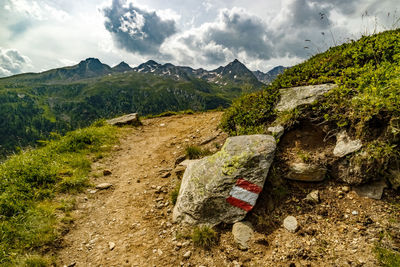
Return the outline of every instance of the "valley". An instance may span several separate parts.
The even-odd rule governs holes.
[[[202,111],[228,107],[233,99],[243,94],[262,90],[266,85],[259,81],[247,67],[236,60],[213,71],[207,71],[203,69],[194,70],[188,67],[181,67],[168,64],[161,65],[151,60],[132,69],[124,61],[112,68],[94,58],[89,58],[74,66],[51,70],[40,73],[28,73],[0,79],[0,154],[4,156],[28,145],[35,146],[40,139],[47,139],[51,132],[63,133],[76,128],[88,126],[96,120],[103,118],[110,118],[127,113],[136,112],[143,116],[153,114],[157,114],[167,111],[181,111],[185,110]],[[280,69],[268,75],[270,81],[280,73]]]

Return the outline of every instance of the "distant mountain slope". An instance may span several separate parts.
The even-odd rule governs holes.
[[[123,62],[120,63],[112,68],[112,71],[115,72],[124,72],[133,70],[127,63]]]
[[[76,65],[47,71],[40,73],[28,73],[0,79],[0,155],[14,150],[16,146],[23,147],[47,136],[52,131],[62,132],[87,125],[100,118],[107,118],[131,112],[138,112],[142,115],[161,113],[168,110],[177,111],[186,109],[201,110],[206,110],[229,106],[232,100],[245,93],[249,93],[261,90],[265,85],[243,64],[237,60],[211,71],[167,64],[160,64],[152,60],[146,62],[132,69],[127,63],[122,62],[112,68],[95,58],[87,58]]]
[[[257,78],[259,81],[267,85],[271,83],[276,79],[278,75],[283,73],[285,69],[288,69],[288,67],[278,66],[276,67],[275,67],[266,73],[264,73],[258,70],[257,71],[253,71],[253,73]]]

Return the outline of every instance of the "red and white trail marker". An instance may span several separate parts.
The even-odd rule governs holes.
[[[248,213],[253,208],[255,204],[260,192],[262,191],[262,187],[252,183],[240,177],[237,181],[235,186],[231,189],[230,195],[227,199],[227,202],[233,206],[237,207],[244,210]]]

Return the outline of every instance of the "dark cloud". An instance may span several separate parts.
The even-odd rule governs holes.
[[[103,11],[106,18],[105,27],[112,35],[113,39],[117,46],[131,52],[145,54],[153,54],[158,53],[159,48],[165,40],[167,38],[177,32],[176,28],[175,21],[171,20],[164,20],[159,17],[156,12],[150,12],[134,7],[132,3],[127,4],[126,0],[113,0],[111,7],[104,8]]]
[[[28,63],[29,59],[26,57],[20,54],[17,50],[9,49],[4,49],[0,48],[0,77],[9,76],[15,74],[21,73],[24,66]]]
[[[253,17],[243,12],[237,11],[223,11],[220,16],[220,25],[217,27],[210,27],[208,32],[205,33],[205,41],[208,42],[212,41],[229,49],[236,53],[243,51],[252,57],[257,57],[263,59],[269,58],[271,55],[271,44],[269,40],[266,26],[263,21],[253,16]]]
[[[286,23],[285,27],[294,27],[300,29],[303,27],[311,27],[319,29],[327,28],[331,23],[329,17],[329,15],[326,10],[326,5],[321,2],[315,2],[307,0],[295,0],[290,3],[286,8],[289,14],[286,18]]]
[[[194,58],[197,63],[214,65],[225,62],[232,59],[236,55],[241,54],[246,55],[246,57],[266,59],[270,58],[272,50],[271,43],[268,38],[267,27],[261,19],[250,15],[241,9],[234,8],[234,9],[221,11],[218,18],[215,22],[206,24],[198,28],[193,29],[180,36],[174,44],[176,46],[184,46],[189,53],[196,52],[196,56],[183,55],[183,59],[181,53],[176,57],[181,57],[183,62],[188,58]],[[169,47],[170,52],[173,47]]]

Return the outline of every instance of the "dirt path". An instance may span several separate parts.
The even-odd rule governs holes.
[[[164,178],[160,177],[174,169],[176,158],[184,154],[185,144],[199,144],[209,138],[220,135],[209,146],[225,138],[217,128],[222,114],[218,112],[144,120],[144,127],[123,129],[127,131],[110,158],[93,165],[94,173],[100,173],[105,169],[111,170],[111,175],[98,178],[93,180],[95,184],[106,182],[113,184],[111,189],[95,192],[88,192],[78,198],[77,209],[74,213],[75,220],[73,229],[64,237],[63,248],[58,252],[57,259],[58,265],[93,266],[178,266],[181,260],[180,252],[171,249],[171,239],[174,235],[170,222],[172,207],[168,192],[175,186],[174,175]]]
[[[400,251],[400,197],[386,192],[382,200],[373,200],[360,197],[350,188],[346,188],[330,179],[320,183],[287,182],[286,188],[274,187],[267,183],[255,208],[248,217],[255,227],[256,231],[250,243],[250,249],[242,252],[233,241],[231,226],[223,226],[218,229],[220,234],[218,245],[208,250],[195,247],[185,233],[171,222],[172,208],[169,195],[178,181],[174,171],[176,159],[183,155],[185,147],[190,144],[201,144],[208,139],[207,148],[216,151],[227,137],[217,129],[222,113],[215,112],[190,115],[175,116],[145,120],[143,126],[138,128],[125,128],[121,143],[115,148],[110,157],[93,164],[93,183],[97,184],[105,182],[112,183],[112,188],[95,192],[91,189],[78,197],[76,210],[73,215],[75,219],[72,229],[65,235],[61,249],[56,253],[57,266],[74,266],[78,267],[95,266],[204,266],[212,267],[233,266],[379,266],[373,247],[379,242],[385,247],[394,251]],[[294,234],[287,231],[282,227],[283,219],[289,215],[296,216],[301,229]],[[304,201],[307,194],[318,188],[322,202],[312,205]],[[113,173],[108,176],[103,176],[104,169],[108,169]],[[274,195],[286,195],[276,200]]]

